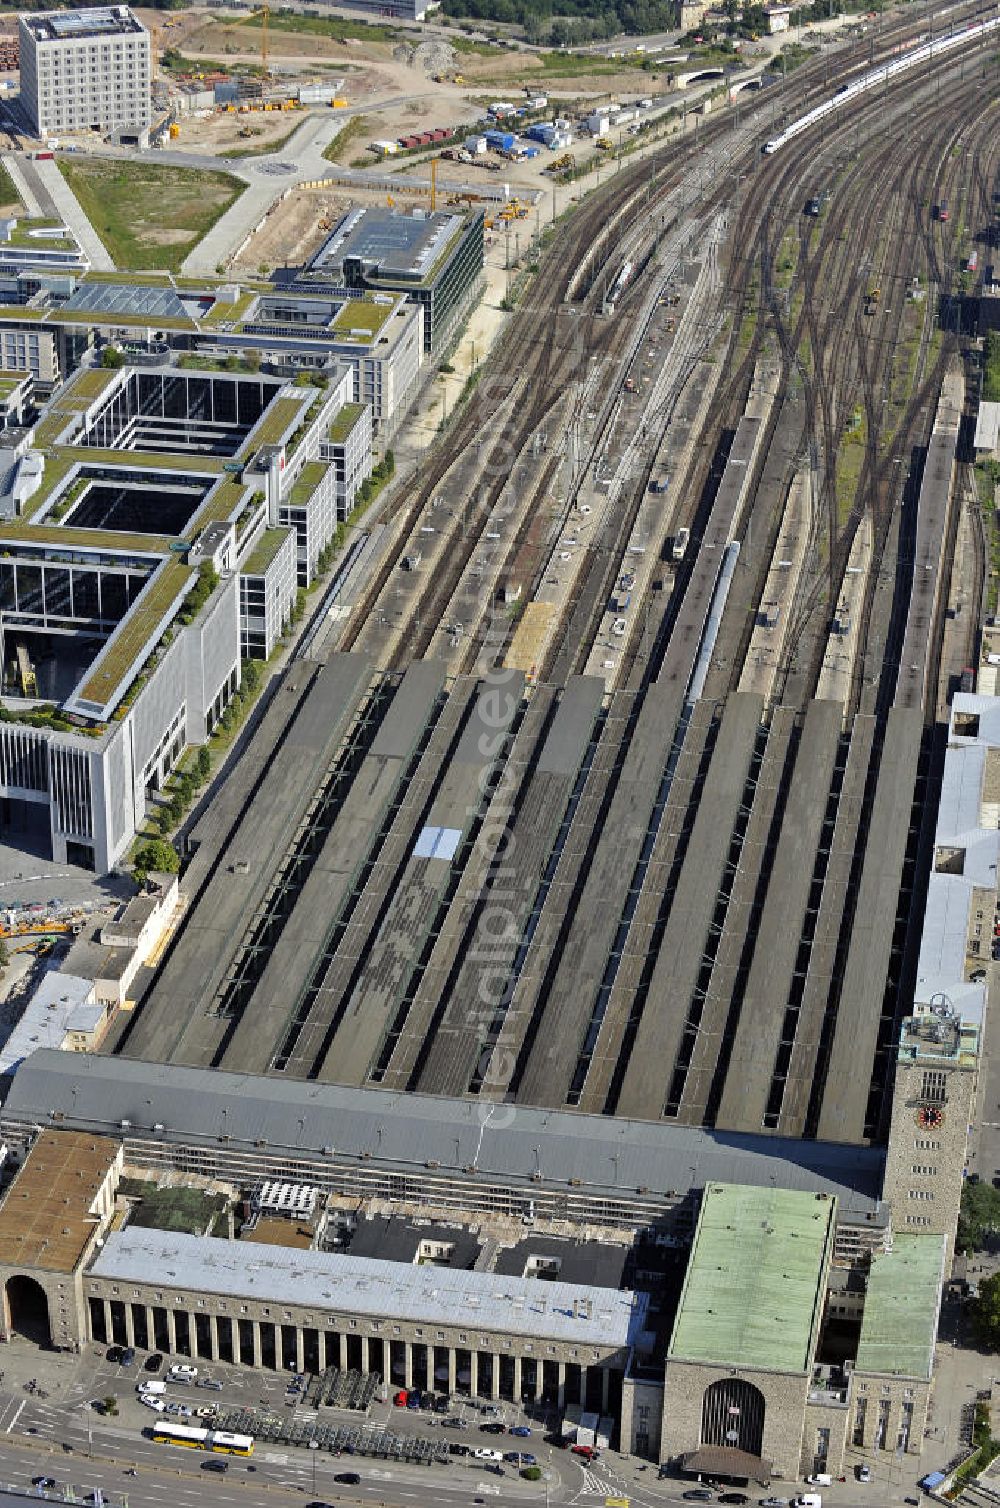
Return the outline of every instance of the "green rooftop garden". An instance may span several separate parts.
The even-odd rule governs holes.
[[[241,568],[244,574],[261,575],[269,568],[292,531],[288,528],[269,528],[264,531],[251,553]]]
[[[8,399],[29,374],[25,372],[14,372],[0,370],[0,399]]]
[[[65,228],[62,219],[18,217],[16,225],[11,232],[5,243],[15,247],[74,251],[79,249],[76,240],[70,235],[59,236],[47,235],[40,236],[32,233],[42,230],[52,230]]]
[[[151,624],[163,620],[180,601],[190,585],[194,572],[190,566],[174,557],[163,563],[140,597],[141,609],[122,621],[97,658],[80,690],[81,699],[101,707],[105,706],[130,669],[138,667],[144,657],[142,652],[152,647]]]
[[[312,495],[326,474],[328,468],[326,463],[318,461],[313,461],[307,463],[302,469],[292,487],[288,500],[289,506],[304,506]]]
[[[393,303],[376,303],[373,299],[349,300],[338,312],[331,324],[331,330],[338,334],[354,334],[370,342],[379,333],[393,312]]]
[[[259,295],[255,289],[241,289],[240,295],[233,301],[217,299],[201,320],[202,325],[212,326],[221,323],[237,323],[241,321],[256,301]]]
[[[309,401],[307,392],[300,397],[285,397],[273,401],[258,424],[244,443],[242,453],[246,455],[265,445],[276,445],[285,440],[300,418]]]
[[[365,405],[351,402],[344,405],[339,411],[330,427],[329,436],[330,442],[336,444],[344,442],[361,419],[365,412]]]
[[[217,1220],[226,1214],[229,1202],[224,1195],[208,1193],[200,1189],[174,1186],[159,1187],[153,1180],[129,1178],[120,1180],[118,1194],[135,1202],[132,1206],[128,1222],[130,1226],[199,1235],[210,1234]]]

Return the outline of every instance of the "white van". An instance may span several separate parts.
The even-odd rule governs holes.
[[[828,1487],[832,1486],[832,1475],[824,1473],[817,1473],[806,1478],[807,1484],[811,1486]]]
[[[818,1494],[809,1493],[798,1496],[792,1500],[796,1508],[822,1508],[822,1497]]]
[[[164,1381],[160,1380],[146,1381],[141,1382],[136,1385],[136,1391],[140,1396],[144,1395],[155,1396],[164,1394],[166,1391],[166,1385]]]
[[[474,1453],[474,1459],[501,1462],[504,1460],[502,1452],[488,1447],[475,1448]]]

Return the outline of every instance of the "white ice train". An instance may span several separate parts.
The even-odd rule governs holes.
[[[633,267],[631,261],[625,261],[622,266],[607,296],[606,301],[608,307],[613,309],[618,299],[631,278]]]
[[[962,30],[932,39],[914,50],[883,64],[842,88],[840,92],[795,121],[780,134],[766,142],[762,150],[764,154],[771,155],[793,138],[864,92],[886,82],[894,77],[955,47],[973,40],[1000,27],[1000,17],[973,24]]]

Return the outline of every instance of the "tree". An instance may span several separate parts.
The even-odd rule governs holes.
[[[969,1305],[969,1314],[976,1336],[983,1345],[992,1350],[1000,1350],[1000,1272],[980,1281],[978,1298]]]
[[[965,1252],[980,1249],[986,1244],[985,1239],[988,1234],[1000,1229],[1000,1191],[986,1183],[966,1181],[963,1187],[956,1243],[958,1249]]]
[[[259,662],[251,659],[242,662],[241,671],[241,687],[247,697],[252,697],[259,688],[261,679]]]
[[[0,971],[8,966],[10,959],[9,950],[5,939],[0,938]]]
[[[101,358],[102,366],[107,369],[116,369],[124,366],[124,357],[121,351],[116,347],[109,345],[104,347]]]
[[[173,845],[162,839],[151,839],[146,841],[136,853],[133,866],[137,878],[142,883],[151,871],[175,873],[179,870],[179,857]]]
[[[208,748],[204,745],[199,748],[196,758],[196,767],[199,774],[203,779],[207,779],[211,773],[211,757]]]

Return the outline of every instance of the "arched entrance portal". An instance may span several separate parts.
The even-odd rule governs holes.
[[[762,1453],[765,1406],[764,1396],[756,1386],[741,1378],[726,1378],[711,1384],[704,1393],[702,1411],[701,1444],[734,1448],[759,1457]]]
[[[51,1341],[48,1301],[45,1291],[36,1280],[25,1275],[15,1275],[7,1281],[4,1294],[7,1326],[8,1332],[17,1333],[39,1344],[48,1345]]]

